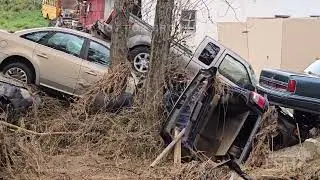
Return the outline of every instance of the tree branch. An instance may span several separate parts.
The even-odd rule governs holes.
[[[1,125],[11,128],[18,130],[16,131],[21,131],[25,133],[34,135],[39,136],[61,135],[76,134],[78,134],[78,132],[51,132],[41,133],[29,130],[12,124],[0,120],[0,125]]]

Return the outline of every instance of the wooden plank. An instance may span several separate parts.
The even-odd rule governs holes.
[[[165,157],[175,145],[182,137],[183,136],[185,132],[185,128],[184,128],[171,143],[165,148],[162,152],[153,162],[150,166],[151,167],[153,167],[159,163],[161,159]]]
[[[181,165],[181,139],[179,139],[176,144],[174,150],[174,165],[178,167],[182,166]],[[179,133],[180,132],[178,128],[175,128],[175,137],[176,139]]]

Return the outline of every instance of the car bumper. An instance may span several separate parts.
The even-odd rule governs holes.
[[[313,113],[320,114],[320,99],[305,97],[300,96],[277,91],[275,90],[271,90],[260,86],[258,87],[258,91],[260,94],[264,94],[268,96],[267,97],[271,105],[276,105],[302,111]]]

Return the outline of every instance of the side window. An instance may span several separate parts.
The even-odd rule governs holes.
[[[210,65],[213,61],[219,52],[220,50],[220,48],[214,44],[210,42],[210,43],[207,44],[207,45],[201,53],[198,59],[202,62],[207,65]]]
[[[90,43],[88,51],[87,60],[91,62],[97,63],[105,66],[109,66],[110,64],[110,62],[109,49],[102,45],[98,43],[91,41],[90,42]]]
[[[38,42],[45,36],[50,32],[35,32],[31,33],[25,34],[21,36],[23,38],[34,42]]]
[[[219,73],[234,83],[243,88],[247,85],[251,84],[250,78],[248,73],[244,65],[233,57],[227,54],[224,58],[218,69]]]
[[[81,50],[84,43],[84,38],[79,37],[71,34],[63,33],[57,32],[59,33],[55,33],[52,37],[51,36],[48,40],[44,45],[55,49],[75,56],[80,57]]]

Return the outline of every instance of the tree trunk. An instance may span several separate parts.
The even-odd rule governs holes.
[[[130,67],[127,61],[128,48],[127,46],[129,26],[129,16],[130,8],[129,0],[114,0],[114,12],[112,15],[112,23],[111,46],[110,54],[111,58],[111,67],[107,74],[104,78],[108,85],[108,86],[104,87],[104,91],[108,96],[110,103],[114,100],[116,101],[123,93],[128,84],[128,78],[130,75]]]
[[[155,20],[154,26],[154,30],[152,36],[151,56],[150,60],[149,69],[146,87],[146,92],[145,101],[150,114],[155,115],[155,116],[151,118],[159,118],[159,110],[161,110],[161,106],[163,101],[163,93],[166,69],[168,62],[170,47],[172,19],[174,4],[174,0],[157,0]]]
[[[113,67],[119,64],[121,64],[126,63],[127,59],[128,48],[127,45],[128,34],[129,24],[129,17],[128,4],[127,0],[116,0],[114,3],[115,12],[112,18],[112,26],[111,47],[111,57],[112,65]]]

